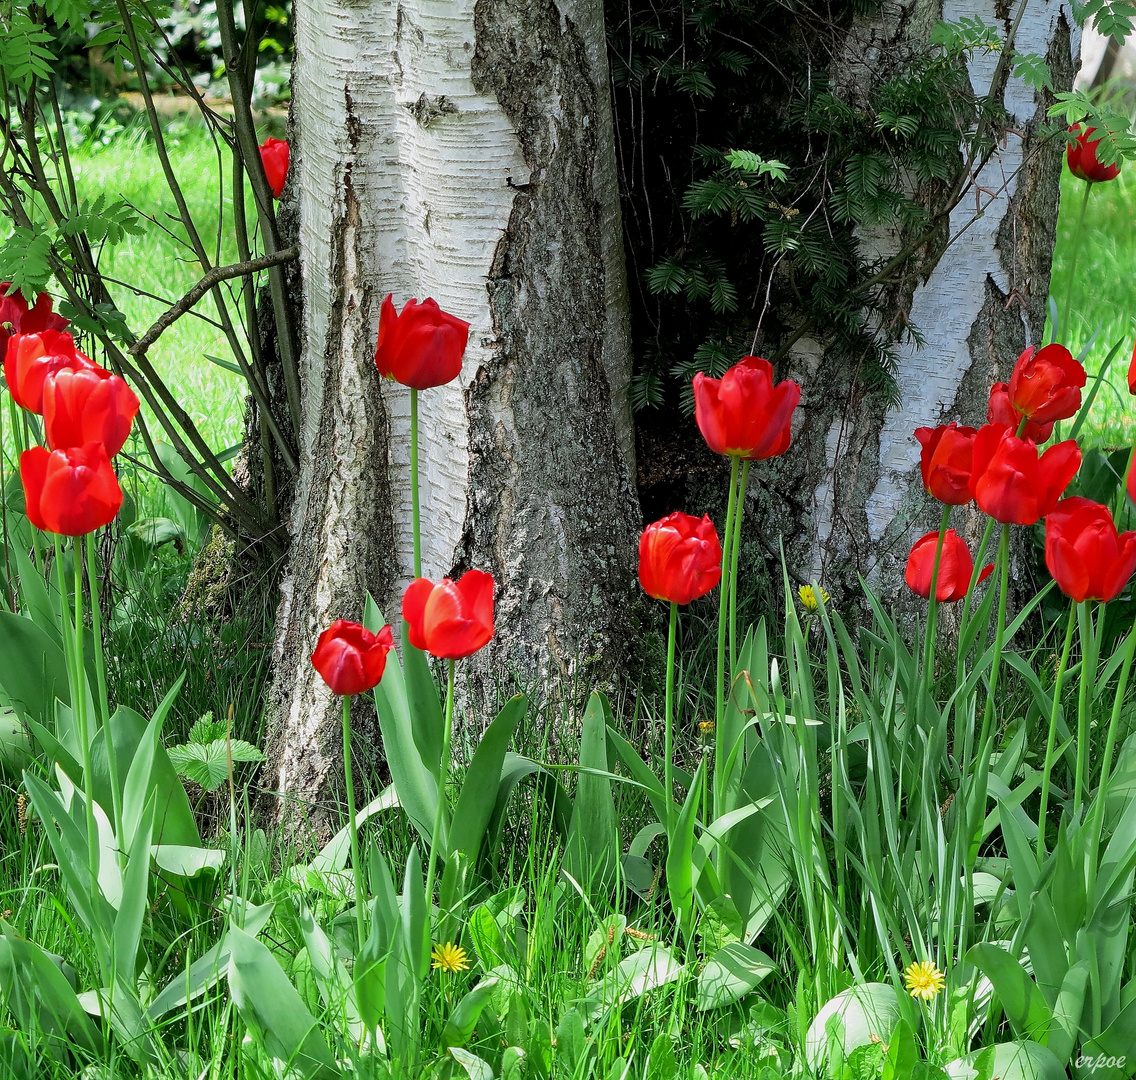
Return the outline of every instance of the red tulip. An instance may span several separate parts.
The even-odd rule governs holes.
[[[393,635],[389,625],[384,626],[376,635],[358,623],[338,619],[321,633],[311,659],[312,664],[335,695],[350,696],[370,690],[382,680],[388,653],[393,646]]]
[[[463,354],[467,345],[469,324],[441,310],[431,297],[419,304],[413,299],[408,301],[399,315],[396,311],[391,294],[382,304],[375,358],[379,373],[409,387],[420,390],[448,383],[457,377],[461,370]]]
[[[260,154],[267,181],[275,200],[282,197],[290,161],[290,150],[289,145],[286,141],[270,137],[265,140],[260,146]]]
[[[712,590],[720,582],[722,553],[715,527],[706,514],[700,519],[681,512],[675,512],[644,528],[639,545],[639,578],[644,591],[653,598],[679,604],[687,604]]]
[[[1082,130],[1081,124],[1074,124],[1068,130],[1076,135],[1076,140],[1068,143],[1066,152],[1068,165],[1071,173],[1082,180],[1090,182],[1105,182],[1115,179],[1120,171],[1120,163],[1105,166],[1099,161],[1097,154],[1100,138],[1089,141],[1089,136],[1097,129],[1090,127]]]
[[[953,422],[936,428],[919,428],[914,433],[922,448],[920,463],[925,488],[935,498],[946,505],[963,505],[972,499],[969,486],[973,440],[977,432],[975,428],[960,426]]]
[[[1128,387],[1131,395],[1136,395],[1136,345],[1134,347],[1128,371]]]
[[[800,399],[801,387],[789,379],[774,385],[772,365],[767,360],[751,356],[744,358],[719,379],[709,378],[701,372],[695,375],[693,382],[696,422],[708,446],[716,453],[752,460],[762,460],[783,454],[790,445],[792,415]]]
[[[1083,367],[1064,346],[1054,343],[1038,351],[1032,348],[1023,351],[1014,367],[1009,384],[1009,396],[1015,410],[1037,423],[1048,423],[1075,416],[1081,404],[1081,388],[1086,384],[1086,374]]]
[[[122,449],[139,408],[139,399],[120,377],[87,369],[73,370],[65,369],[46,377],[43,387],[43,410],[46,437],[50,449],[61,449],[82,445],[92,441],[101,441],[112,458]]]
[[[1049,448],[1039,457],[1037,445],[1031,441],[1018,438],[1005,425],[989,424],[979,429],[974,441],[972,461],[971,491],[980,509],[1002,523],[1030,525],[1051,512],[1080,465],[1081,453],[1074,440],[1063,441]]]
[[[1016,410],[1011,402],[1008,383],[994,383],[989,400],[987,417],[988,423],[1006,426],[1016,433],[1023,419],[1022,415]],[[1022,437],[1039,444],[1046,442],[1050,437],[1054,426],[1053,422],[1043,423],[1027,420],[1022,431]]]
[[[961,600],[968,591],[973,570],[973,561],[967,544],[952,528],[944,534],[936,583],[936,598],[940,603]],[[917,540],[910,551],[905,573],[905,581],[914,592],[925,599],[929,599],[939,536],[939,531],[932,531]],[[977,580],[981,582],[994,570],[993,563],[983,568]]]
[[[50,451],[38,445],[21,454],[20,469],[25,495],[27,517],[36,528],[63,535],[78,536],[92,532],[113,520],[122,504],[123,495],[105,448],[100,442],[92,441],[82,446]]]
[[[1104,602],[1114,599],[1125,586],[1136,567],[1136,530],[1119,535],[1108,508],[1086,498],[1072,497],[1061,501],[1046,518],[1045,558],[1047,567],[1063,593],[1079,603],[1089,598]]]
[[[43,389],[46,378],[60,371],[86,369],[109,379],[109,374],[76,349],[70,333],[47,330],[41,333],[12,335],[8,343],[4,361],[4,376],[13,400],[23,408],[40,415],[43,411]]]
[[[61,331],[69,325],[68,320],[53,312],[53,299],[45,292],[39,293],[34,306],[30,309],[20,290],[8,295],[11,286],[11,282],[0,282],[0,356],[5,353],[9,338],[16,333],[37,334],[46,330]]]
[[[469,570],[456,583],[447,577],[436,585],[425,578],[419,578],[410,583],[403,596],[402,615],[407,625],[409,641],[417,648],[440,658],[459,659],[474,654],[490,641],[494,633],[493,612],[494,581],[491,575],[479,570]]]

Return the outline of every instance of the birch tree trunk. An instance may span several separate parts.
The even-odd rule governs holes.
[[[373,360],[380,302],[429,297],[473,325],[461,377],[419,396],[423,573],[435,580],[474,565],[496,577],[498,638],[479,658],[483,675],[507,666],[524,676],[569,668],[585,653],[617,659],[624,609],[632,593],[638,508],[632,484],[634,439],[626,396],[631,364],[602,12],[592,0],[296,0],[290,190],[295,193],[301,254],[304,412],[299,476],[290,526],[292,548],[278,613],[267,785],[311,805],[315,825],[322,826],[328,783],[339,774],[338,707],[308,661],[319,631],[337,617],[360,619],[367,590],[392,617],[411,572],[408,390],[379,380]]]
[[[967,197],[954,211],[940,241],[929,245],[908,287],[900,289],[893,309],[874,313],[881,325],[902,317],[918,332],[897,349],[900,403],[883,413],[856,389],[855,373],[825,354],[822,341],[804,338],[792,350],[784,373],[802,381],[804,391],[791,452],[766,484],[751,491],[754,516],[767,547],[783,532],[788,562],[802,581],[822,580],[838,598],[856,602],[861,575],[886,598],[901,605],[911,599],[903,587],[904,564],[913,538],[938,527],[940,507],[923,492],[914,429],[954,420],[973,425],[984,423],[990,385],[1008,379],[1013,364],[1024,347],[1042,344],[1055,233],[1063,142],[1041,136],[1052,94],[1034,92],[1006,67],[993,87],[999,54],[976,52],[968,69],[976,93],[995,92],[1009,114],[994,155],[975,177]],[[835,85],[853,101],[872,78],[902,59],[909,47],[923,47],[934,21],[975,17],[1008,31],[1019,9],[986,0],[946,0],[942,8],[917,0],[909,4],[886,3],[873,23],[854,29],[832,74]],[[1062,0],[1026,0],[1013,48],[1047,58],[1057,90],[1070,88],[1081,35]],[[887,232],[861,240],[887,258],[900,248],[901,237]],[[977,512],[956,511],[952,525],[973,538],[978,529]]]

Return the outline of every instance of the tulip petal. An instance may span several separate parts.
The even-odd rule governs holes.
[[[418,578],[411,582],[404,592],[402,603],[402,617],[406,625],[410,642],[414,647],[425,652],[427,647],[423,629],[423,620],[426,604],[434,588],[433,583],[425,578]]]

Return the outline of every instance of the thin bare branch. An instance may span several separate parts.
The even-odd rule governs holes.
[[[192,308],[220,282],[245,275],[290,261],[298,257],[299,249],[292,247],[240,263],[212,268],[179,300],[158,318],[138,341],[129,347],[128,351],[135,356],[148,350],[173,323]]]

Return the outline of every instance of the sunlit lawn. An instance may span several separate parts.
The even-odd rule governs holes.
[[[1127,389],[1126,375],[1131,355],[1136,312],[1136,169],[1131,162],[1115,181],[1094,185],[1089,199],[1069,307],[1075,313],[1070,330],[1061,329],[1060,337],[1076,356],[1092,340],[1086,363],[1090,386],[1109,352],[1118,341],[1122,342],[1095,401],[1084,433],[1091,440],[1114,446],[1129,444],[1136,433],[1136,418]],[[1052,292],[1062,312],[1066,306],[1074,238],[1086,185],[1065,171],[1063,175],[1057,246],[1054,259]]]

